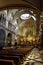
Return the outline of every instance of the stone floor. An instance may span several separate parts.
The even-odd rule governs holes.
[[[37,48],[33,48],[35,49],[32,49],[31,53],[28,55],[24,61],[25,62],[21,65],[43,65],[43,58],[40,57],[41,54],[40,53],[39,49]],[[42,54],[43,51],[41,51]]]

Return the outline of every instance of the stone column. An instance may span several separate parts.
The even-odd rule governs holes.
[[[39,30],[40,32],[40,13],[37,13],[36,18],[36,42],[38,45],[39,47],[40,45],[39,41],[40,37],[39,34],[40,36]]]
[[[41,49],[43,49],[43,24],[41,24]]]
[[[43,21],[41,22],[40,18],[40,14],[37,14],[37,18],[36,25],[36,34],[38,37],[41,32],[40,39],[41,40],[40,44],[42,50],[43,48],[43,22],[42,24]],[[39,34],[40,29],[40,24],[41,26],[41,31]]]
[[[36,16],[36,36],[38,37],[39,36],[40,24],[40,14],[39,12]]]

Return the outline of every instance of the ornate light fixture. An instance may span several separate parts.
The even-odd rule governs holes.
[[[30,14],[26,13],[24,15],[23,13],[20,17],[21,19],[25,20],[30,18]]]

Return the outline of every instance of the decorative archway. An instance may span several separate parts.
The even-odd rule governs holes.
[[[12,34],[10,33],[8,33],[7,38],[7,46],[10,47],[11,46],[12,38]]]

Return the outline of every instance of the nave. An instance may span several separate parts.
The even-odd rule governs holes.
[[[0,0],[0,65],[43,65],[43,0]]]

